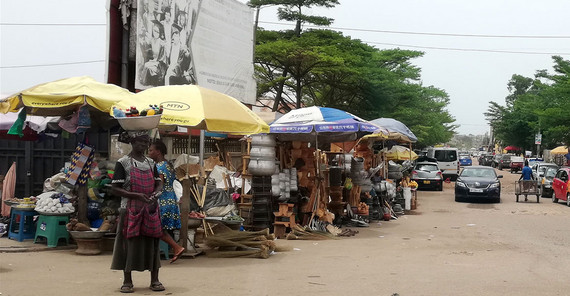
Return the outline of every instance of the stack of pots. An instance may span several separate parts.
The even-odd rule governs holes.
[[[280,180],[279,176],[280,172],[278,168],[278,162],[276,162],[276,168],[273,175],[271,177],[271,185],[272,191],[271,189],[272,195],[272,196],[276,197],[280,196],[281,192]]]
[[[281,202],[285,202],[289,200],[291,196],[291,191],[295,192],[298,190],[297,177],[297,172],[295,168],[290,169],[284,169],[283,172],[276,171],[274,175],[272,175],[272,196],[279,196],[278,201]]]
[[[291,186],[290,181],[291,180],[290,175],[290,170],[288,169],[283,169],[283,172],[280,173],[279,176],[281,192],[280,198],[278,200],[281,202],[286,202],[290,197],[290,191]]]
[[[270,176],[274,174],[276,170],[275,159],[275,145],[276,145],[274,137],[270,135],[257,134],[252,136],[251,146],[250,153],[250,160],[248,168],[249,173],[254,176]]]
[[[295,168],[291,168],[290,171],[290,191],[294,192],[298,191],[297,174],[297,169]]]
[[[360,157],[355,157],[357,158],[352,158],[351,163],[351,167],[350,171],[351,173],[352,183],[361,186],[361,193],[368,192],[372,189],[372,185],[371,181],[368,177],[368,173],[364,169],[364,159]]]

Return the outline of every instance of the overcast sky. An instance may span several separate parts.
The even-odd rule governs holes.
[[[416,49],[425,52],[425,56],[413,62],[422,69],[422,83],[444,89],[450,95],[451,103],[448,109],[460,125],[458,132],[463,133],[482,134],[489,130],[483,115],[491,100],[504,104],[504,97],[508,94],[507,83],[513,73],[531,77],[538,69],[552,70],[552,53],[557,53],[570,60],[570,16],[570,0],[486,0],[468,1],[446,0],[406,0],[392,1],[370,0],[340,0],[340,5],[331,9],[312,9],[304,12],[327,16],[336,19],[331,28],[380,48]],[[39,83],[72,76],[89,75],[101,81],[106,80],[107,36],[105,25],[107,21],[106,0],[61,0],[56,2],[41,0],[1,0],[0,5],[0,42],[0,93],[4,95],[13,93]],[[270,29],[292,29],[284,21],[282,25],[271,24],[267,22],[277,22],[275,7],[266,7],[260,11],[260,26]],[[411,34],[376,32],[371,31],[385,31],[469,35],[532,36],[563,36],[567,38],[455,37],[422,34]],[[545,54],[501,53],[488,51],[528,52]],[[447,50],[434,48],[458,49]]]
[[[3,97],[38,84],[64,78],[76,76],[91,76],[99,81],[104,82],[106,78],[107,40],[107,0],[60,0],[56,1],[34,0],[0,0],[0,93]]]

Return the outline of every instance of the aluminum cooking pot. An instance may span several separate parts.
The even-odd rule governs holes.
[[[251,143],[252,147],[255,146],[274,147],[275,147],[276,144],[274,136],[270,135],[269,135],[258,134],[250,136],[252,137]]]
[[[263,159],[251,159],[249,163],[248,169],[250,173],[251,174],[257,176],[270,176],[274,174],[275,170],[275,162],[273,159],[269,160]]]
[[[252,146],[250,150],[250,157],[255,158],[271,159],[272,161],[275,157],[275,149],[274,147],[262,146]]]

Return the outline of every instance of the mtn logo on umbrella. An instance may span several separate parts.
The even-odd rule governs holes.
[[[190,105],[185,103],[174,101],[167,101],[162,103],[163,109],[175,111],[184,111],[190,109]]]

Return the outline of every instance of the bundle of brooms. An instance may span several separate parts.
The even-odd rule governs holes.
[[[275,236],[269,233],[269,229],[265,229],[257,232],[230,230],[207,237],[205,241],[208,247],[212,248],[212,250],[205,253],[210,257],[223,258],[246,257],[253,258],[261,258],[265,259],[269,258],[270,253],[274,251],[287,251],[289,247],[279,247],[274,243]]]
[[[319,240],[336,239],[334,234],[327,232],[323,231],[313,230],[307,227],[302,227],[298,225],[294,225],[296,226],[291,227],[291,231],[286,237],[287,240]]]

